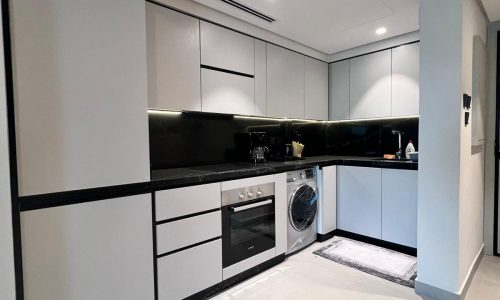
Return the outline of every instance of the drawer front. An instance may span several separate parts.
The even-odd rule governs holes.
[[[221,196],[220,183],[209,184],[159,191],[155,193],[156,214],[156,220],[159,221],[205,211],[213,209],[217,209],[221,207]]]
[[[214,212],[205,214],[176,221],[163,224],[157,226],[157,247],[158,255],[162,254],[214,238],[221,236],[221,211]]]
[[[170,255],[158,259],[158,295],[160,300],[182,299],[201,291],[222,281],[222,248],[221,239],[192,248]]]

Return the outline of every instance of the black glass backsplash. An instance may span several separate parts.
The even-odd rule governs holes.
[[[403,153],[410,138],[418,150],[418,118],[411,118],[342,122],[336,123],[239,117],[230,115],[191,112],[179,114],[149,111],[150,148],[151,169],[161,169],[230,162],[235,162],[239,160],[236,150],[235,133],[260,131],[266,133],[269,140],[282,141],[289,144],[292,140],[298,140],[305,145],[303,157],[321,155],[378,156],[389,153],[393,154],[397,151],[398,137],[392,134],[392,129],[403,131],[402,143]]]

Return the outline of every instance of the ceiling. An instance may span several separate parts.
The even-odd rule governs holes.
[[[500,1],[498,0],[482,0],[483,5],[487,14],[489,21],[492,22],[499,21],[500,19]]]
[[[325,53],[330,54],[391,37],[418,30],[419,0],[235,0],[241,3],[269,16],[277,20],[272,23],[267,22],[227,4],[220,0],[193,0],[199,3],[223,12],[293,40]],[[374,32],[380,27],[388,28],[384,35],[378,35]]]

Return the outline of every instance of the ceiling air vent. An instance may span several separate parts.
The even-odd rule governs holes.
[[[233,0],[221,0],[221,1],[234,7],[244,11],[257,17],[261,19],[271,23],[277,20],[275,20],[275,19],[262,13],[255,10],[245,5]]]

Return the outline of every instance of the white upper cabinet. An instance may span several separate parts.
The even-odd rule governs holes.
[[[391,116],[391,50],[385,50],[379,52],[354,58],[350,62],[350,119],[382,117],[386,117]]]
[[[255,83],[255,110],[254,114],[258,116],[266,116],[267,110],[267,72],[266,68],[267,64],[267,51],[266,42],[259,40],[255,40],[255,75],[254,79]]]
[[[420,46],[419,42],[412,44],[400,46],[392,49],[392,116],[417,115],[419,114],[419,68]]]
[[[148,76],[149,108],[180,110],[201,111],[200,80],[200,53],[199,20],[152,3],[146,2],[147,55],[148,65]]]
[[[222,72],[206,69],[202,69],[201,73],[202,77],[202,111],[207,112],[252,115],[254,114],[254,78],[230,74],[231,73]]]
[[[329,77],[330,82],[329,85],[329,114],[330,120],[346,120],[350,119],[349,110],[350,110],[349,97],[349,76],[350,60],[345,60],[343,61],[337,62],[330,64]]]
[[[254,39],[250,37],[222,27],[204,21],[200,21],[201,35],[201,64],[223,69],[234,71],[251,75],[254,75]]]
[[[289,50],[267,43],[267,115],[275,117],[304,118],[305,114],[305,76],[305,63],[304,56]]]
[[[328,64],[312,58],[305,57],[305,119],[325,120],[328,120]]]
[[[51,0],[49,5],[44,0],[11,1],[12,42],[15,90],[15,100],[19,188],[21,196],[142,182],[150,180],[149,160],[148,103],[145,5],[143,1],[131,0],[120,1],[119,5],[113,0]]]

